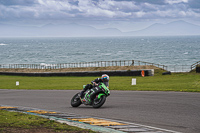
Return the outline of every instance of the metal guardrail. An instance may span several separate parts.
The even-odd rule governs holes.
[[[166,70],[172,72],[190,72],[191,70],[191,65],[168,65]]]
[[[193,68],[191,65],[168,65],[168,66],[157,64],[145,62],[134,60],[124,60],[122,61],[107,61],[87,62],[75,63],[71,63],[53,64],[43,64],[45,63],[37,64],[0,64],[0,68],[17,69],[25,68],[30,69],[55,69],[68,68],[72,68],[89,67],[98,67],[115,66],[147,66],[147,65],[151,66],[155,66],[168,71],[175,72],[189,72],[194,69],[196,68],[196,64]]]
[[[89,62],[71,63],[52,64],[47,64],[43,63],[39,64],[0,64],[0,68],[18,69],[19,68],[37,69],[53,69],[70,68],[88,67],[99,67],[116,66],[145,66],[150,65],[154,66],[167,70],[167,66],[153,63],[146,62],[135,60],[122,60],[118,61],[101,61]]]
[[[196,66],[200,65],[200,61],[197,62],[191,65],[191,70],[192,70],[196,68]]]
[[[168,71],[175,72],[188,72],[195,69],[196,67],[196,66],[200,65],[200,61],[197,62],[191,65],[168,65],[168,66],[152,63],[135,60],[121,60],[119,61],[101,61],[89,62],[71,63],[52,64],[47,64],[43,63],[39,64],[0,64],[0,68],[17,69],[25,68],[30,69],[55,69],[68,68],[72,68],[89,67],[99,67],[116,66],[151,66],[155,66]]]

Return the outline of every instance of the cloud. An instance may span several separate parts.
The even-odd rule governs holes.
[[[200,13],[200,1],[198,0],[190,0],[189,3],[190,8],[192,8],[199,11]]]
[[[25,5],[29,6],[37,3],[37,1],[35,0],[0,0],[0,5],[10,6],[13,5]]]
[[[86,21],[90,20],[91,21],[103,21],[107,20],[109,21],[113,20],[128,21],[134,20],[135,21],[138,19],[148,20],[168,18],[170,19],[177,18],[199,18],[200,8],[200,2],[197,0],[162,0],[164,1],[158,0],[66,0],[8,0],[0,0],[0,21],[5,21],[22,20],[26,21],[27,20],[32,20],[37,21],[48,20],[53,22],[56,21],[73,21],[79,20]]]
[[[188,0],[165,0],[165,3],[172,4],[187,3],[188,3]]]
[[[144,3],[154,4],[157,5],[161,5],[165,4],[165,2],[161,0],[116,0],[114,1],[121,2],[133,2],[137,4]]]

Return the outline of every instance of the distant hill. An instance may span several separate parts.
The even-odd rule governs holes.
[[[150,26],[142,30],[129,32],[122,32],[119,30],[115,28],[97,29],[93,27],[84,25],[80,25],[75,23],[72,23],[64,25],[60,25],[48,24],[41,27],[31,26],[19,26],[4,24],[0,24],[0,37],[8,37],[25,36],[29,36],[42,37],[40,36],[49,37],[47,36],[54,37],[74,37],[101,36],[162,36],[189,35],[200,35],[200,26],[195,25],[184,21],[176,21],[166,24],[161,24],[157,23]]]
[[[74,24],[76,23],[70,23],[72,24],[60,25],[48,24],[41,27],[32,26],[34,27],[29,26],[25,27],[26,26],[20,26],[8,25],[0,24],[0,36],[34,36],[38,37],[42,36],[46,37],[47,36],[52,36],[57,37],[61,36],[65,37],[86,36],[118,36],[122,35],[122,32],[120,30],[113,28],[101,29],[97,29],[93,27],[89,26]]]
[[[126,35],[133,36],[163,36],[167,36],[184,35],[200,35],[200,26],[195,25],[184,21],[176,21],[166,24],[161,24],[157,23],[150,26],[142,30],[130,32],[127,32]]]

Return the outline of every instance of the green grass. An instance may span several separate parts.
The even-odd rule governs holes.
[[[29,133],[30,131],[31,133],[32,129],[36,129],[40,131],[62,132],[84,132],[84,133],[88,132],[89,133],[94,131],[88,130],[87,130],[71,126],[64,124],[59,123],[52,120],[47,119],[40,117],[17,112],[11,112],[3,110],[0,110],[0,132],[13,132],[17,130],[19,132],[26,129]]]
[[[88,83],[96,77],[32,77],[14,76],[2,76],[1,74],[0,79],[0,88],[3,89],[61,89],[59,90],[68,89],[82,89],[83,84],[87,84]],[[16,86],[16,81],[19,81],[19,86]]]
[[[200,75],[187,74],[183,74],[179,73],[181,74],[164,75],[149,77],[140,77],[136,78],[137,82],[137,85],[132,86],[130,85],[131,81],[128,85],[127,83],[122,86],[122,90],[137,90],[154,91],[178,91],[195,92],[200,92]],[[117,84],[116,87],[114,88],[117,88]],[[122,80],[127,80],[125,79],[124,79]]]
[[[200,74],[192,73],[172,73],[172,75],[162,75],[161,72],[156,72],[155,76],[148,76],[144,77],[136,76],[110,76],[110,90],[131,90],[152,91],[177,91],[196,92],[200,92]],[[65,90],[69,89],[71,90],[76,89],[80,89],[81,90],[83,85],[88,83],[98,77],[34,77],[12,76],[5,76],[1,75],[0,78],[0,89],[46,89]],[[131,85],[132,78],[136,78],[136,85]],[[19,81],[19,86],[16,86],[16,81]]]

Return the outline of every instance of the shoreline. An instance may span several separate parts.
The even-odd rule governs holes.
[[[136,70],[153,69],[162,69],[155,66],[149,65],[145,65],[147,66],[116,66],[100,67],[86,67],[70,68],[53,69],[36,69],[20,68],[0,68],[0,72],[6,72],[10,73],[8,72],[21,73],[55,73],[72,72],[90,72],[107,71],[127,71]]]

